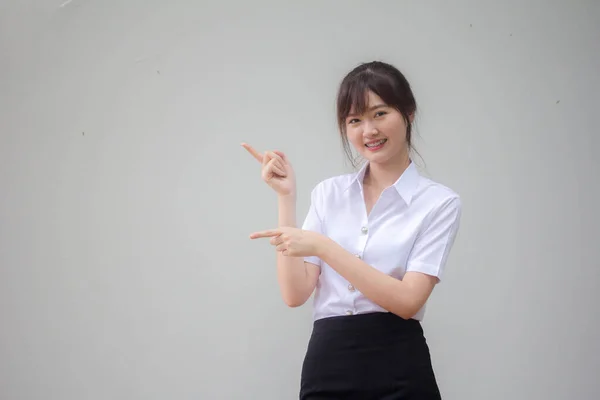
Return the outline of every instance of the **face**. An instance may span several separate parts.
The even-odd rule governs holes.
[[[378,164],[385,164],[399,160],[407,160],[409,150],[406,135],[407,126],[401,113],[393,107],[387,106],[379,96],[372,92],[368,92],[366,111],[361,115],[357,115],[352,109],[345,121],[346,134],[349,142],[353,145],[360,155],[370,162]]]

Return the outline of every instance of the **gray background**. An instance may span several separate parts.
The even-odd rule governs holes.
[[[420,108],[416,129],[423,173],[457,190],[464,202],[463,223],[442,284],[434,291],[424,323],[444,400],[599,399],[599,300],[599,214],[598,107],[600,103],[600,4],[596,1],[365,1],[241,2],[82,0],[0,1],[0,400],[56,399],[296,399],[301,364],[311,327],[311,306],[288,310],[278,297],[273,251],[267,241],[250,242],[248,233],[276,226],[276,197],[260,180],[258,164],[238,145],[244,140],[259,148],[286,151],[298,174],[300,220],[307,210],[310,189],[320,180],[348,170],[335,126],[334,94],[341,77],[359,62],[380,58],[399,66],[412,82]]]

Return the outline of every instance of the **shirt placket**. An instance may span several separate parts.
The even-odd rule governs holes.
[[[369,226],[368,221],[366,218],[361,222],[359,230],[357,233],[357,240],[355,257],[362,259],[365,250],[369,235]],[[349,282],[347,288],[349,294],[352,298],[352,309],[347,310],[347,315],[352,315],[356,313],[356,301],[358,297],[357,295],[356,288]]]

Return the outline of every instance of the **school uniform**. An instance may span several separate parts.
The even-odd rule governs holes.
[[[411,319],[406,320],[385,310],[369,300],[333,269],[317,257],[310,256],[304,260],[320,267],[320,275],[314,294],[313,329],[302,368],[300,400],[327,399],[403,399],[441,399],[433,370],[428,347],[421,326],[425,311],[425,306]],[[368,215],[364,204],[363,181],[368,164],[364,165],[357,173],[337,176],[320,182],[312,191],[310,207],[302,228],[326,235],[369,265],[400,280],[407,271],[417,271],[441,279],[447,259],[459,227],[461,204],[459,196],[450,189],[419,174],[413,162],[392,186],[385,189]]]

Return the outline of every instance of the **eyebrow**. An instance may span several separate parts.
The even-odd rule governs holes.
[[[368,112],[373,111],[379,108],[384,108],[389,107],[385,104],[377,104],[375,105],[370,107],[364,112]],[[349,117],[355,116],[358,114],[353,113],[349,113],[348,116]]]

